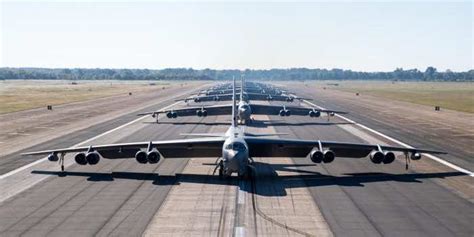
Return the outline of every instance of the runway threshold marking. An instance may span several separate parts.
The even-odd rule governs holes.
[[[77,147],[96,139],[111,133],[115,131],[123,128],[139,121],[147,117],[148,117],[148,115],[144,115],[134,120],[122,125],[107,131],[103,133],[88,139],[72,146],[70,147]],[[11,171],[2,175],[0,175],[0,180],[15,174],[47,160],[47,156],[43,158],[26,165]],[[176,105],[180,103],[182,101],[178,101],[176,102],[160,109],[158,110],[164,110]],[[172,98],[181,96],[185,94],[190,93],[188,92],[175,96],[165,99],[170,99]]]
[[[403,142],[377,131],[362,124],[356,122],[350,119],[339,114],[334,115],[346,121],[364,129],[376,134],[391,141],[407,148],[415,148]],[[429,154],[425,154],[425,156],[446,166],[468,175],[471,177],[474,177],[474,172],[468,170],[451,163],[433,155]],[[315,104],[306,100],[301,100],[308,104],[317,107],[321,109],[325,109],[325,108]]]

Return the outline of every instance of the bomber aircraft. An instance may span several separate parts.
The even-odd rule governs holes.
[[[353,143],[346,143],[334,141],[289,139],[281,138],[270,138],[255,136],[247,136],[242,127],[236,123],[237,114],[234,108],[232,114],[232,123],[225,134],[210,134],[214,137],[205,137],[190,139],[169,140],[98,145],[56,149],[26,153],[22,155],[47,155],[50,161],[59,161],[62,171],[64,171],[64,158],[67,153],[75,153],[75,161],[80,165],[96,165],[101,158],[112,159],[120,159],[135,158],[137,162],[144,164],[148,163],[155,164],[159,162],[161,158],[184,158],[207,157],[219,157],[219,162],[216,162],[216,171],[218,168],[220,177],[230,176],[235,173],[244,178],[252,174],[252,157],[308,157],[315,163],[331,163],[336,157],[359,158],[369,156],[372,162],[378,164],[390,164],[396,159],[394,152],[403,152],[407,159],[417,160],[421,158],[421,153],[444,154],[444,152],[412,148]],[[236,104],[235,89],[233,103]]]
[[[260,104],[251,104],[245,100],[243,90],[240,90],[240,98],[238,104],[216,105],[184,108],[178,109],[174,109],[160,110],[152,112],[148,112],[137,114],[138,116],[149,115],[155,118],[158,124],[158,114],[166,114],[166,118],[175,118],[185,116],[195,116],[202,117],[222,115],[229,115],[233,113],[235,105],[237,110],[237,120],[239,124],[251,124],[252,120],[251,115],[255,114],[270,115],[291,116],[289,115],[307,116],[316,118],[321,116],[321,113],[327,113],[328,118],[336,113],[343,114],[347,112],[322,109],[291,106],[264,105]]]
[[[296,99],[300,101],[304,99],[307,100],[312,100],[308,98],[303,98],[292,95],[278,94],[267,92],[269,90],[262,89],[258,92],[248,92],[248,87],[247,89],[246,83],[242,77],[242,84],[240,88],[241,92],[236,90],[236,93],[242,93],[241,99],[245,100],[247,103],[250,100],[278,101],[292,102]],[[233,97],[232,93],[222,94],[217,92],[217,94],[201,96],[202,95],[197,95],[183,99],[179,99],[175,101],[185,101],[183,102],[193,101],[196,103],[211,101],[231,101]]]

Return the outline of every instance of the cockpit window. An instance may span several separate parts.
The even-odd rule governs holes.
[[[227,144],[225,147],[225,149],[229,150],[233,149],[232,150],[238,151],[245,150],[245,145],[239,142],[235,142],[233,143]]]
[[[236,151],[240,151],[245,149],[245,148],[244,144],[243,144],[239,142],[235,142],[234,144],[233,142],[233,146],[232,149]]]

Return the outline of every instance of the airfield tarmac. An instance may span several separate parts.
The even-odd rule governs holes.
[[[391,165],[374,165],[367,159],[336,159],[333,163],[317,165],[306,159],[287,158],[265,159],[256,158],[257,179],[253,182],[234,179],[222,180],[212,175],[214,158],[176,159],[165,159],[157,165],[142,165],[133,160],[102,160],[97,166],[78,166],[68,156],[66,174],[61,175],[57,163],[41,162],[11,174],[17,167],[9,164],[23,158],[18,157],[2,164],[1,174],[0,235],[5,236],[123,235],[174,236],[252,236],[256,235],[289,236],[472,236],[474,232],[472,222],[474,218],[472,177],[427,159],[412,163],[408,172],[401,157]],[[71,145],[85,141],[83,145],[90,144],[183,138],[180,133],[225,131],[230,121],[229,116],[200,118],[192,117],[173,120],[163,119],[156,125],[150,117],[135,119],[133,113],[63,136],[26,150]],[[256,116],[254,126],[247,129],[252,132],[285,132],[289,138],[336,140],[341,141],[391,143],[385,139],[336,117],[327,122],[325,117],[315,119],[307,117]],[[448,150],[453,150],[451,144],[445,142],[435,147],[431,147],[431,137],[424,142],[411,135],[399,136],[403,130],[388,134],[412,145]],[[332,97],[325,97],[323,101],[325,107],[333,109],[352,109],[350,102],[334,99],[339,104],[331,103]],[[360,116],[366,126],[378,125],[373,120],[391,123],[382,117],[365,118],[356,111],[349,110],[354,117]],[[153,106],[159,108],[175,103],[170,97]],[[300,96],[310,96],[306,88],[293,91]],[[469,159],[455,152],[453,159],[465,160]]]

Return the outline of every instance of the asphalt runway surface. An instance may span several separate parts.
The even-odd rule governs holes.
[[[294,189],[307,187],[313,203],[318,207],[331,230],[324,235],[347,236],[474,236],[474,210],[472,201],[463,198],[436,182],[436,180],[466,175],[454,170],[444,172],[418,173],[411,170],[405,171],[405,163],[397,161],[389,165],[374,165],[367,159],[337,159],[331,164],[315,165],[308,159],[292,159],[293,164],[283,165],[274,163],[268,158],[256,163],[257,177],[253,183],[241,184],[235,179],[221,180],[211,175],[186,175],[183,171],[189,164],[190,158],[178,159],[165,159],[156,165],[139,165],[134,159],[124,160],[102,160],[95,166],[81,166],[74,164],[67,167],[65,173],[58,172],[59,167],[55,170],[31,167],[31,176],[45,178],[38,183],[0,203],[0,236],[105,236],[109,235],[138,236],[144,234],[155,215],[160,212],[169,193],[184,183],[210,183],[245,191],[259,197],[268,197],[278,200],[290,196]],[[172,120],[162,119],[160,124],[154,124],[152,119],[145,119],[92,142],[128,142],[182,138],[179,133],[199,133],[211,131],[225,131],[230,120],[224,116],[203,118],[191,117]],[[255,121],[250,129],[271,128],[278,132],[289,133],[281,137],[308,139],[320,139],[353,142],[365,142],[364,139],[340,127],[349,125],[338,119],[327,122],[325,118],[296,117],[282,118],[278,116],[270,116],[270,121]],[[93,129],[51,141],[31,150],[68,146],[84,140],[132,120],[133,115],[98,125]],[[311,234],[274,222],[274,228],[282,228],[281,235],[285,236],[318,235],[318,233]],[[16,159],[11,159],[1,164],[3,174],[18,166]],[[229,210],[235,218],[233,225],[239,224],[238,207]],[[246,237],[258,234],[258,228],[254,226],[254,231],[248,229]],[[238,232],[231,231],[218,234],[239,236]],[[249,213],[250,219],[265,213]],[[278,174],[281,169],[289,173],[286,177]],[[164,101],[158,108],[173,103]],[[211,230],[201,235],[213,235]],[[259,225],[262,221],[254,221],[254,225]],[[269,217],[264,220],[272,222]]]

